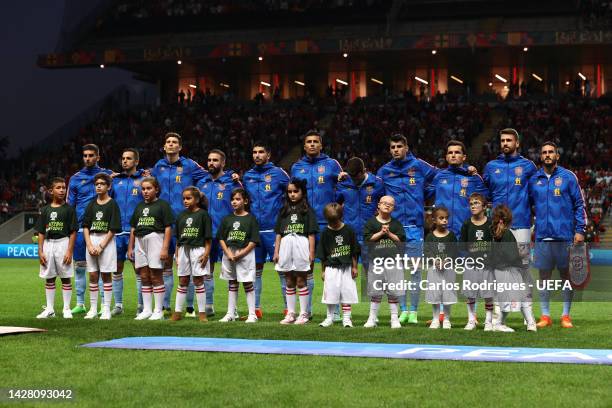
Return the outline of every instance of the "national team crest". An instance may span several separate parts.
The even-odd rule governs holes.
[[[466,188],[467,188],[469,184],[469,180],[466,178],[462,178],[461,181],[461,187]]]
[[[407,173],[409,177],[414,177],[416,173],[415,169],[412,167],[408,169]]]
[[[186,225],[187,227],[191,227],[192,223],[193,223],[193,219],[190,217],[186,219]]]
[[[100,221],[102,219],[103,213],[102,211],[98,211],[95,216],[97,221]]]
[[[444,243],[438,243],[437,247],[438,251],[438,252],[442,253],[445,252],[446,246]]]
[[[367,186],[366,188],[366,192],[369,194],[371,194],[373,191],[373,187],[371,186]]]
[[[178,174],[182,174],[183,172],[183,168],[181,167],[177,167],[177,172]]]
[[[523,172],[523,168],[520,166],[519,166],[514,169],[514,171],[516,176],[518,177],[522,176]]]
[[[135,185],[133,186],[138,186],[142,183],[141,182],[140,180],[134,180],[133,184]]]
[[[343,243],[343,236],[339,235],[335,236],[335,241],[338,246],[341,246]]]
[[[219,190],[223,191],[224,189],[225,191],[225,184],[221,183],[218,185]]]
[[[322,174],[325,173],[325,166],[322,165],[318,167],[318,172]]]
[[[555,177],[555,186],[560,187],[562,184],[562,179],[561,177],[557,177],[556,179]]]
[[[51,221],[55,221],[57,218],[57,212],[54,211],[50,213],[50,217],[49,215]]]
[[[272,181],[272,176],[268,174],[269,175],[265,175],[264,180],[269,183],[270,182]]]
[[[477,241],[481,241],[483,239],[484,235],[484,231],[482,230],[477,230],[475,236],[476,234],[476,237]]]
[[[234,231],[238,230],[240,226],[240,222],[239,221],[235,221],[232,225]]]
[[[142,214],[145,218],[146,217],[149,215],[149,210],[150,212],[149,208],[144,208],[142,212]]]
[[[290,218],[291,223],[296,223],[298,218],[298,215],[296,214],[292,214]]]

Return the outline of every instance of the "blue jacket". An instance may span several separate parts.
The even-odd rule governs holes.
[[[398,220],[404,227],[411,226],[423,227],[424,218],[424,203],[426,188],[433,180],[439,170],[424,161],[415,157],[412,153],[408,153],[405,159],[401,160],[392,160],[384,165],[378,170],[377,175],[383,180],[385,187],[385,194],[392,196],[395,200],[395,206],[392,217]]]
[[[163,199],[169,203],[174,213],[175,217],[183,211],[184,207],[182,201],[182,191],[189,186],[194,186],[208,175],[207,171],[203,169],[200,165],[191,159],[180,156],[176,162],[170,164],[165,157],[159,160],[151,170],[151,175],[157,178],[160,185],[161,190],[159,198]]]
[[[352,228],[356,233],[359,241],[363,242],[363,229],[366,222],[376,213],[378,202],[384,194],[384,184],[382,179],[368,172],[363,182],[359,185],[355,185],[351,178],[348,176],[337,185],[335,202],[344,204],[344,222]]]
[[[317,158],[312,158],[305,156],[295,163],[293,165],[291,169],[291,177],[307,181],[307,191],[309,203],[316,215],[319,224],[328,224],[323,214],[324,207],[329,203],[334,201],[337,179],[342,169],[339,163],[325,154],[320,154]]]
[[[212,220],[212,236],[216,237],[218,228],[223,218],[233,212],[231,204],[231,193],[233,189],[238,188],[243,186],[238,182],[234,182],[232,179],[233,170],[225,170],[224,174],[214,181],[209,173],[195,186],[205,195],[208,201],[208,212]]]
[[[493,207],[503,204],[507,205],[511,210],[513,214],[512,228],[525,229],[531,227],[531,212],[529,202],[528,181],[536,173],[537,169],[536,165],[531,161],[518,154],[516,155],[508,156],[501,154],[498,158],[489,162],[485,167],[483,177],[484,183],[488,187]]]
[[[141,191],[141,182],[143,177],[142,173],[143,169],[135,171],[137,172],[133,175],[129,175],[125,173],[118,174],[113,180],[113,184],[110,193],[111,197],[115,200],[119,207],[121,215],[122,232],[129,232],[131,227],[130,220],[136,207],[143,199]]]
[[[251,201],[251,212],[256,217],[261,231],[273,230],[275,225],[278,214],[283,205],[285,198],[286,189],[289,182],[289,176],[283,169],[270,162],[261,166],[254,166],[244,174],[243,179],[244,187],[249,194]]]
[[[534,209],[536,220],[535,224],[536,242],[548,238],[569,242],[573,241],[574,233],[584,234],[587,221],[584,199],[576,175],[571,171],[560,166],[557,166],[549,179],[543,169],[538,170],[534,176],[528,181],[530,202]]]
[[[449,166],[449,167],[439,171],[428,190],[432,190],[435,195],[435,207],[445,206],[449,211],[449,221],[448,228],[458,237],[464,222],[469,219],[471,214],[469,202],[469,196],[475,192],[479,193],[486,197],[488,196],[488,191],[480,175],[469,175],[466,167]]]
[[[94,176],[99,173],[113,174],[111,170],[106,169],[96,166],[90,168],[85,167],[78,171],[70,178],[68,186],[68,192],[67,203],[75,208],[79,225],[80,228],[84,214],[85,210],[90,201],[96,197],[95,187],[93,181]]]

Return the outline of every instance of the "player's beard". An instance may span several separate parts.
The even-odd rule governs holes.
[[[221,168],[218,168],[213,166],[209,166],[208,169],[209,173],[214,176],[218,175],[221,171]]]

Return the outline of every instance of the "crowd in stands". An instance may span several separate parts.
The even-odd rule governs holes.
[[[226,168],[242,173],[252,166],[250,147],[253,140],[265,140],[272,148],[272,160],[278,164],[291,149],[301,144],[300,138],[308,129],[319,128],[324,136],[324,151],[343,165],[352,155],[362,157],[369,171],[374,172],[389,159],[387,139],[391,133],[401,132],[409,139],[411,152],[435,166],[445,167],[445,143],[453,138],[463,141],[469,149],[473,141],[490,121],[492,109],[501,109],[504,120],[492,126],[496,128],[514,127],[521,133],[521,153],[539,164],[539,146],[543,141],[552,140],[558,143],[561,154],[561,165],[575,170],[584,192],[595,241],[602,228],[601,222],[607,213],[612,196],[612,172],[609,167],[612,115],[610,105],[596,100],[572,96],[538,101],[511,100],[492,108],[487,104],[467,102],[441,96],[419,100],[409,94],[401,98],[389,98],[384,101],[360,99],[351,104],[335,99],[280,100],[237,102],[230,97],[199,92],[192,95],[178,95],[176,102],[138,111],[116,112],[110,107],[102,108],[98,118],[80,131],[78,135],[52,151],[33,148],[23,152],[20,158],[4,163],[0,177],[0,220],[4,220],[16,211],[38,209],[45,201],[45,186],[50,177],[58,175],[69,176],[79,170],[82,164],[81,145],[94,142],[101,148],[101,165],[118,172],[120,167],[119,159],[123,148],[136,146],[140,152],[140,167],[149,168],[163,156],[161,140],[167,131],[179,131],[183,137],[183,154],[206,166],[206,153],[213,148],[221,148],[227,155]],[[480,159],[467,160],[479,169],[499,154],[498,132],[492,132],[491,137],[483,146]]]

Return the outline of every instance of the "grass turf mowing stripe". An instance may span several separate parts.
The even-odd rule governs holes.
[[[306,355],[352,357],[370,357],[404,359],[471,361],[553,363],[580,364],[612,365],[612,350],[600,349],[523,348],[438,345],[363,343],[308,341],[230,339],[189,337],[127,337],[108,341],[85,344],[83,347],[96,348],[113,348],[157,350],[199,351],[241,353]]]

